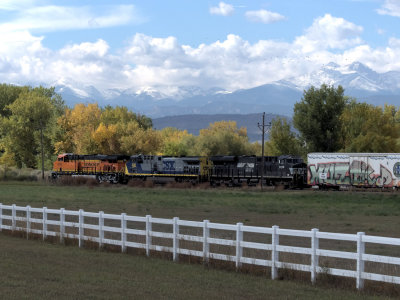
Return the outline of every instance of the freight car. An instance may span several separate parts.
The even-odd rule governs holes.
[[[308,156],[308,164],[307,168],[308,172],[307,179],[309,185],[318,188],[347,188],[352,186],[357,187],[366,187],[389,188],[398,189],[400,186],[400,154],[394,153],[310,153]]]
[[[53,165],[52,178],[55,179],[64,176],[74,176],[94,178],[99,182],[121,183],[125,181],[125,169],[126,163],[131,157],[124,155],[80,155],[69,153],[59,155]]]

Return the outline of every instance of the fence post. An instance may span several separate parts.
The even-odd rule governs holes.
[[[121,216],[121,252],[126,252],[126,228],[127,224],[126,219],[126,213],[122,213]]]
[[[83,246],[83,225],[84,219],[83,215],[84,211],[85,210],[81,209],[79,211],[79,240],[78,244],[80,248]]]
[[[359,290],[363,289],[364,285],[364,279],[362,278],[362,274],[364,271],[364,264],[363,255],[365,252],[365,242],[363,242],[363,236],[366,234],[363,232],[358,232],[357,235],[357,271],[356,286]]]
[[[43,207],[42,218],[43,223],[42,228],[43,240],[45,240],[47,235],[47,207]]]
[[[204,220],[203,223],[203,261],[204,263],[208,263],[209,261],[209,246],[208,239],[210,234],[210,230],[208,226],[209,220]]]
[[[104,213],[103,211],[99,211],[99,248],[100,250],[103,246],[104,233],[103,229],[104,225],[104,216],[103,218]]]
[[[12,231],[15,231],[16,225],[16,206],[14,203],[12,206]]]
[[[272,247],[271,260],[272,264],[271,269],[271,279],[276,279],[278,274],[277,262],[279,261],[279,252],[277,251],[277,247],[279,244],[279,236],[278,232],[279,226],[274,225],[272,228],[273,232],[272,233]]]
[[[319,263],[319,256],[317,255],[317,251],[319,248],[319,239],[317,236],[318,231],[319,233],[319,229],[313,228],[311,231],[311,246],[312,250],[311,259],[311,280],[313,284],[315,284],[317,275],[317,270]]]
[[[242,223],[237,223],[236,238],[236,269],[240,268],[241,266],[242,249],[241,245],[242,239],[243,241]]]
[[[66,209],[62,208],[60,210],[60,243],[63,243],[64,239],[65,231],[65,210]]]
[[[146,255],[149,256],[150,256],[150,248],[152,243],[151,232],[152,230],[151,215],[146,215]]]
[[[31,220],[30,222],[31,216],[31,207],[32,206],[28,205],[26,207],[26,223],[27,221],[26,225],[27,239],[29,239],[29,235],[31,230]]]
[[[2,215],[3,217],[2,203],[0,203],[0,231],[2,231],[2,225],[3,227],[2,218],[3,220]]]
[[[178,237],[179,233],[179,225],[178,223],[179,219],[178,217],[174,217],[173,220],[173,261],[177,262],[179,259],[178,248],[179,250],[179,241]]]

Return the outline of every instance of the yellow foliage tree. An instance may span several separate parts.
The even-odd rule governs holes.
[[[158,131],[151,129],[142,129],[138,123],[134,121],[132,121],[123,126],[123,131],[120,138],[121,148],[121,153],[130,155],[133,154],[160,154],[159,150],[162,144],[162,139]]]
[[[190,154],[190,141],[194,139],[193,135],[188,133],[187,130],[183,130],[183,131],[173,127],[168,127],[163,129],[162,129],[160,133],[162,138],[162,143],[161,154],[169,156],[185,156]]]
[[[107,126],[102,123],[100,124],[92,135],[93,140],[97,147],[98,153],[115,154],[121,154],[120,140],[121,132],[120,126],[116,124],[112,124]]]
[[[93,136],[100,123],[101,110],[96,103],[86,105],[81,103],[76,105],[73,109],[66,108],[64,115],[59,118],[58,123],[63,132],[63,139],[55,144],[56,152],[72,152],[82,154],[91,154],[97,152],[97,147],[95,142]]]
[[[199,138],[197,138],[196,145],[197,154],[206,156],[213,155],[243,155],[247,154],[249,155],[254,154],[255,147],[252,147],[248,140],[247,134],[247,130],[245,127],[237,128],[237,125],[235,121],[221,121],[210,124],[208,128],[200,130]]]

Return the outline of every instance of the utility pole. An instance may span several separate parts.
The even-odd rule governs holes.
[[[43,131],[42,122],[40,122],[40,128],[41,144],[41,159],[42,175],[42,180],[44,180],[44,153],[43,136]]]
[[[270,131],[271,126],[271,122],[270,122],[267,124],[265,124],[265,112],[263,112],[262,125],[259,122],[258,125],[259,128],[262,132],[262,159],[261,166],[262,164],[261,173],[261,190],[263,190],[264,173],[265,165],[264,147],[265,141],[265,133]]]

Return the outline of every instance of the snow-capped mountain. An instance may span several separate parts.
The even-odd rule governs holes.
[[[291,116],[293,109],[293,105],[301,99],[303,91],[312,85],[318,87],[323,83],[336,86],[343,85],[346,95],[377,105],[381,105],[385,103],[400,105],[400,72],[393,71],[384,73],[378,73],[360,62],[355,62],[349,65],[341,66],[332,62],[323,66],[318,70],[299,77],[291,78],[253,88],[234,91],[227,91],[217,87],[206,89],[194,86],[184,87],[144,87],[139,90],[128,89],[124,90],[115,89],[109,90],[100,90],[92,86],[83,86],[78,83],[57,82],[53,85],[63,97],[67,105],[71,106],[79,102],[88,103],[96,101],[102,106],[107,105],[124,105],[136,112],[153,117],[188,114],[216,114],[220,113],[243,114],[264,112]]]

